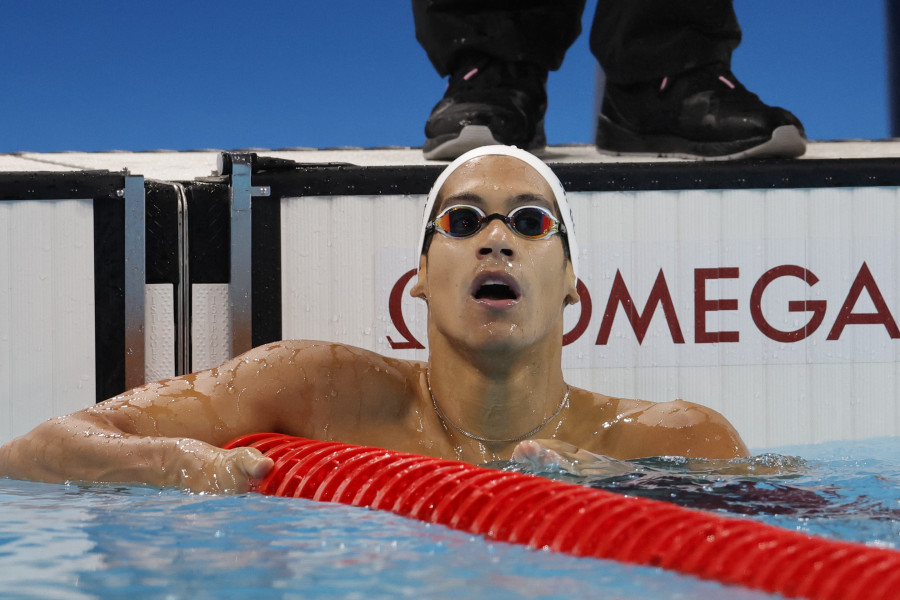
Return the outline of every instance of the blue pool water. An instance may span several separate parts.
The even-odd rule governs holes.
[[[505,544],[371,510],[256,495],[207,496],[143,487],[53,485],[0,479],[0,597],[56,599],[125,598],[472,598],[747,599],[779,597],[704,581],[660,570],[572,557]],[[784,448],[749,462],[752,468],[768,467],[768,475],[725,474],[700,464],[685,465],[675,460],[631,461],[632,474],[574,479],[580,483],[756,519],[810,533],[900,549],[900,438],[869,441]]]

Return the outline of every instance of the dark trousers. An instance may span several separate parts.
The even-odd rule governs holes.
[[[590,48],[603,68],[608,81],[620,85],[654,80],[711,63],[730,64],[732,52],[740,42],[741,32],[730,0],[598,0],[590,36]],[[567,50],[581,32],[581,17],[586,0],[412,0],[417,38],[441,76],[451,74],[457,62],[470,54],[485,54],[506,61],[535,63],[549,70],[559,69]]]

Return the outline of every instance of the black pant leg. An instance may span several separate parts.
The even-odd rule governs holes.
[[[412,5],[417,38],[441,76],[449,75],[459,58],[471,53],[480,53],[508,62],[532,62],[550,71],[560,67],[566,51],[581,32],[581,17],[586,0],[412,0]]]
[[[741,41],[741,32],[731,0],[598,0],[590,38],[591,50],[602,66],[609,82],[621,85],[648,81],[683,72],[696,67],[719,62],[730,66],[731,54]]]

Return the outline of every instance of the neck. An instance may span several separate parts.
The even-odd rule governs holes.
[[[449,430],[491,443],[510,443],[540,428],[534,435],[551,437],[559,413],[565,408],[567,388],[561,371],[561,343],[545,348],[540,344],[528,348],[527,352],[513,353],[507,351],[459,352],[451,344],[431,343],[428,370],[430,390],[439,415]]]

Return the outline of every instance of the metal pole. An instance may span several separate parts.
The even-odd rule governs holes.
[[[232,324],[232,353],[236,356],[253,348],[252,329],[252,225],[251,209],[253,196],[269,196],[270,190],[265,186],[255,187],[251,186],[252,158],[247,154],[231,154],[231,238],[230,297]]]
[[[125,189],[122,193],[125,203],[125,367],[125,388],[129,389],[145,383],[145,287],[146,279],[145,252],[146,226],[144,177],[140,176],[125,176]]]

